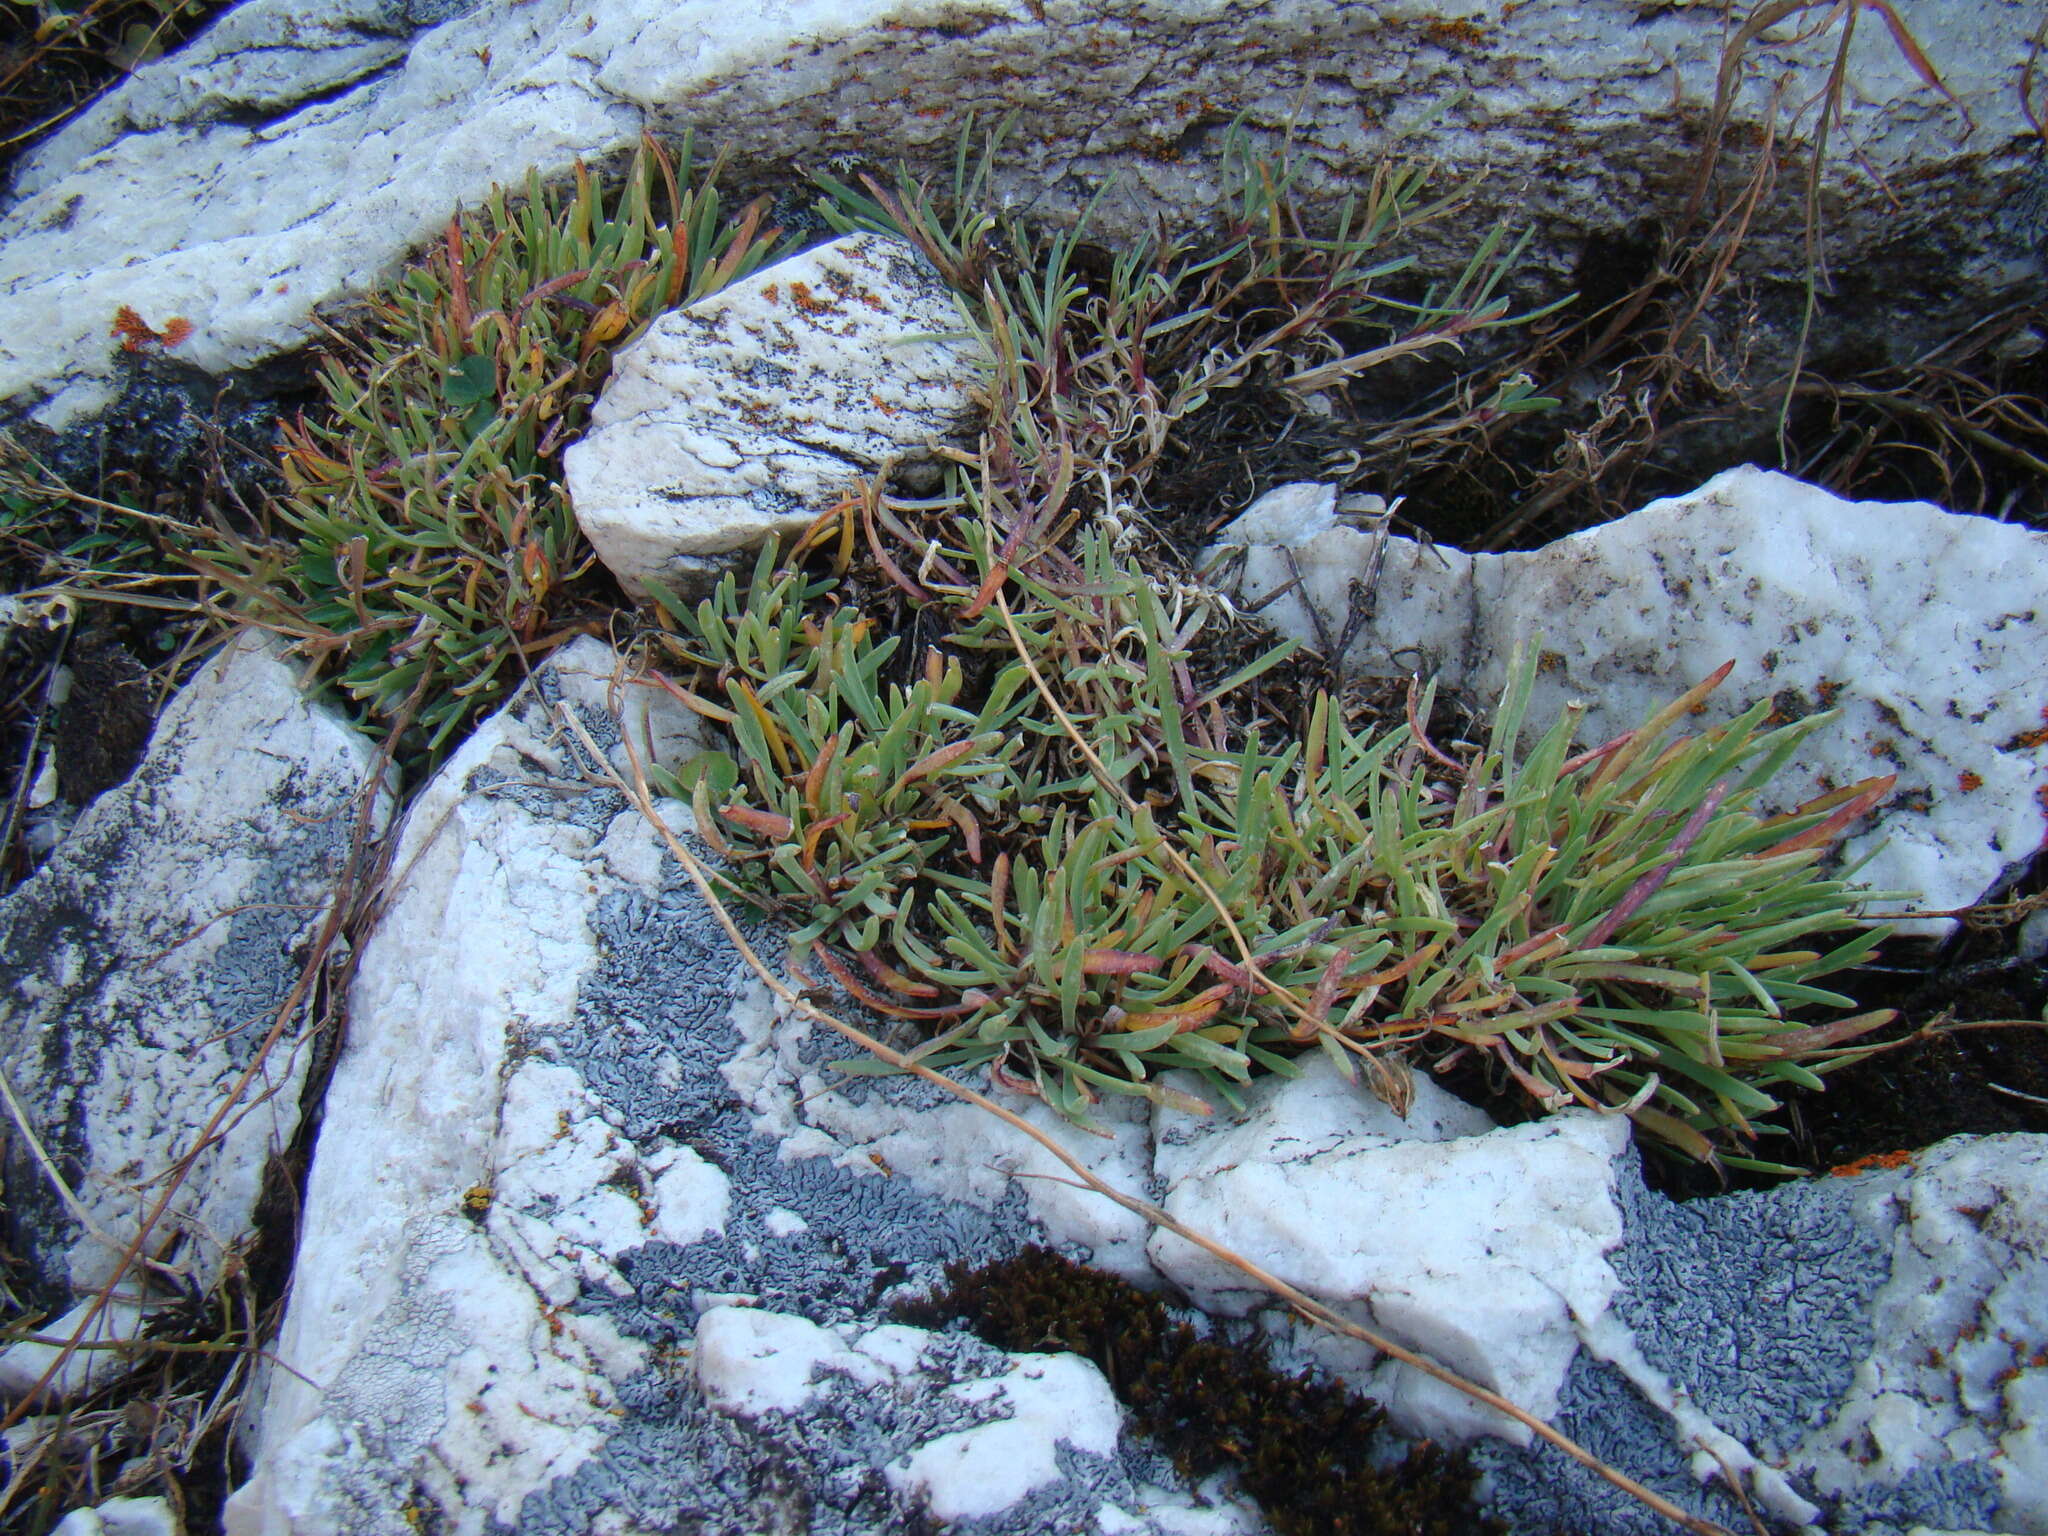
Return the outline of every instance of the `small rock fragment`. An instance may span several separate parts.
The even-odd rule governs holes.
[[[183,1536],[183,1528],[167,1499],[160,1497],[144,1498],[117,1498],[105,1501],[93,1508],[76,1510],[66,1516],[52,1532],[52,1536]]]
[[[979,417],[968,393],[980,377],[979,348],[943,337],[961,328],[960,312],[940,279],[906,243],[858,233],[802,253],[661,319],[620,355],[585,436],[565,452],[564,464],[578,522],[605,563],[634,595],[644,595],[649,580],[694,591],[724,568],[720,557],[800,533],[839,497],[891,459],[926,460],[933,440],[965,441]]]
[[[1002,1377],[953,1384],[946,1394],[960,1404],[1002,1410],[1007,1416],[931,1439],[886,1470],[892,1485],[912,1491],[941,1522],[984,1518],[1006,1510],[1033,1491],[1061,1479],[1057,1450],[1063,1443],[1075,1451],[1105,1457],[1115,1452],[1122,1415],[1106,1380],[1093,1364],[1072,1354],[1012,1355],[1013,1367]]]

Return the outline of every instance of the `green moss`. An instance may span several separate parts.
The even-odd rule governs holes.
[[[1282,1536],[1454,1536],[1503,1529],[1471,1509],[1472,1474],[1464,1458],[1424,1442],[1382,1468],[1375,1443],[1384,1426],[1383,1410],[1332,1381],[1275,1370],[1263,1344],[1203,1339],[1188,1324],[1174,1320],[1158,1299],[1117,1278],[1074,1263],[1043,1247],[1030,1247],[1015,1257],[976,1269],[950,1264],[944,1292],[901,1310],[904,1320],[930,1326],[961,1320],[987,1342],[1009,1351],[1074,1352],[1096,1363],[1141,1430],[1158,1440],[1184,1474],[1195,1479],[1230,1467]]]

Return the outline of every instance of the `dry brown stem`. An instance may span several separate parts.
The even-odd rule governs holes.
[[[1574,1460],[1695,1536],[1733,1536],[1725,1527],[1685,1511],[1597,1457],[1569,1437],[1506,1398],[1455,1373],[1430,1358],[1339,1315],[1319,1301],[1151,1203],[1115,1188],[1091,1171],[1048,1134],[976,1090],[926,1066],[912,1054],[899,1051],[802,996],[760,958],[717,893],[713,873],[681,842],[656,809],[641,758],[628,733],[622,737],[632,769],[632,783],[607,766],[602,777],[627,796],[690,878],[734,948],[771,993],[789,1009],[824,1026],[895,1069],[922,1078],[999,1119],[1031,1139],[1066,1167],[1081,1185],[1234,1268],[1316,1324],[1356,1340],[1438,1380],[1515,1421]],[[607,764],[607,758],[572,711],[560,710],[557,718],[578,738],[593,764]]]

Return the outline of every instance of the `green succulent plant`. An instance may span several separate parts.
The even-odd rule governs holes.
[[[1434,746],[1416,722],[1374,735],[1352,730],[1333,699],[1317,696],[1303,737],[1273,748],[1231,722],[1232,694],[1288,656],[1282,646],[1209,687],[1192,683],[1191,641],[1219,608],[1196,589],[1171,590],[1135,567],[1099,525],[1029,560],[1006,559],[992,528],[964,516],[922,579],[939,622],[921,659],[765,550],[745,591],[733,576],[693,611],[673,603],[681,655],[701,670],[681,695],[732,731],[739,756],[711,751],[660,777],[758,900],[794,921],[791,955],[879,1013],[925,1030],[929,1065],[989,1069],[1083,1123],[1103,1092],[1186,1102],[1158,1078],[1184,1068],[1227,1103],[1260,1071],[1291,1073],[1309,1049],[1398,1092],[1391,1061],[1479,1053],[1546,1110],[1574,1103],[1629,1113],[1646,1133],[1695,1157],[1741,1162],[1782,1086],[1812,1087],[1888,1014],[1804,1024],[1799,1011],[1855,1006],[1816,982],[1867,957],[1884,932],[1857,921],[1863,892],[1819,867],[1831,841],[1889,787],[1871,780],[1782,818],[1754,815],[1754,797],[1828,716],[1765,730],[1766,701],[1724,725],[1667,740],[1721,676],[1707,680],[1615,744],[1576,752],[1571,711],[1518,750],[1535,662],[1518,656],[1486,750],[1457,758]]]
[[[593,562],[562,485],[559,453],[581,433],[616,353],[665,310],[701,297],[750,272],[781,249],[776,231],[761,229],[765,199],[728,221],[711,180],[693,185],[688,140],[677,163],[649,139],[612,192],[580,165],[566,194],[530,175],[522,202],[496,188],[480,210],[455,218],[429,254],[372,303],[365,322],[334,342],[318,374],[327,410],[286,428],[282,461],[289,493],[268,510],[276,540],[222,536],[198,557],[261,621],[296,637],[372,715],[387,721],[411,713],[413,747],[431,757],[525,676],[526,667],[576,632],[577,582]]]
[[[1241,118],[1226,128],[1219,167],[1227,191],[1203,224],[1212,244],[1191,233],[1088,252],[1085,236],[1094,201],[1070,229],[1039,235],[993,207],[993,170],[1015,114],[984,134],[979,154],[971,116],[957,143],[948,199],[900,167],[891,185],[863,176],[860,189],[822,173],[820,214],[834,229],[879,231],[911,242],[960,296],[964,326],[991,358],[991,434],[985,450],[996,481],[1025,484],[1055,511],[1076,480],[1101,484],[1109,498],[1138,497],[1178,426],[1223,394],[1256,380],[1306,397],[1400,358],[1459,351],[1477,333],[1524,324],[1550,314],[1569,299],[1518,315],[1502,290],[1528,239],[1494,227],[1454,279],[1401,299],[1390,288],[1416,261],[1394,246],[1461,201],[1460,190],[1428,196],[1429,167],[1391,161],[1358,194],[1346,197],[1316,235],[1293,199],[1300,163],[1261,156]],[[1518,373],[1486,389],[1466,389],[1453,407],[1402,424],[1409,447],[1555,404]]]

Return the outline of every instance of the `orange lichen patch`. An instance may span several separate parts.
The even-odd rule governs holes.
[[[1486,42],[1486,32],[1479,26],[1468,19],[1440,19],[1429,22],[1423,29],[1424,36],[1430,42],[1447,47],[1457,45],[1470,48],[1481,46]]]
[[[1816,686],[1816,694],[1823,709],[1832,707],[1836,697],[1843,685],[1838,682],[1823,677]]]
[[[886,416],[894,416],[901,408],[886,401],[876,391],[870,391],[870,400],[876,409]]]
[[[770,283],[765,285],[762,291],[764,298],[771,304],[776,304],[780,302],[780,285],[776,283]]]
[[[157,333],[143,321],[133,308],[124,304],[118,308],[109,333],[122,337],[124,350],[140,350],[143,345],[157,340]]]
[[[1975,791],[1981,787],[1984,781],[1981,776],[1974,772],[1966,770],[1958,775],[1958,786],[1961,791],[1966,793]]]
[[[1893,739],[1881,737],[1871,742],[1867,749],[1867,755],[1876,758],[1886,758],[1894,755],[1896,748],[1896,743]]]
[[[1831,1177],[1846,1177],[1873,1171],[1891,1170],[1910,1165],[1918,1155],[1909,1149],[1894,1152],[1869,1154],[1829,1169],[1826,1174]]]
[[[1538,671],[1547,674],[1562,670],[1566,659],[1562,653],[1545,650],[1540,653],[1538,660]]]
[[[790,297],[793,305],[804,313],[814,315],[830,312],[833,306],[828,302],[820,300],[813,296],[808,285],[800,281],[792,281],[789,285]]]
[[[193,323],[182,317],[171,317],[160,331],[149,326],[131,306],[123,305],[118,308],[109,333],[120,337],[123,351],[141,353],[157,347],[173,348],[189,337],[194,331]]]
[[[2048,705],[2040,710],[2043,726],[2018,733],[2010,740],[2003,744],[2003,750],[2010,751],[2038,748],[2048,744]]]

